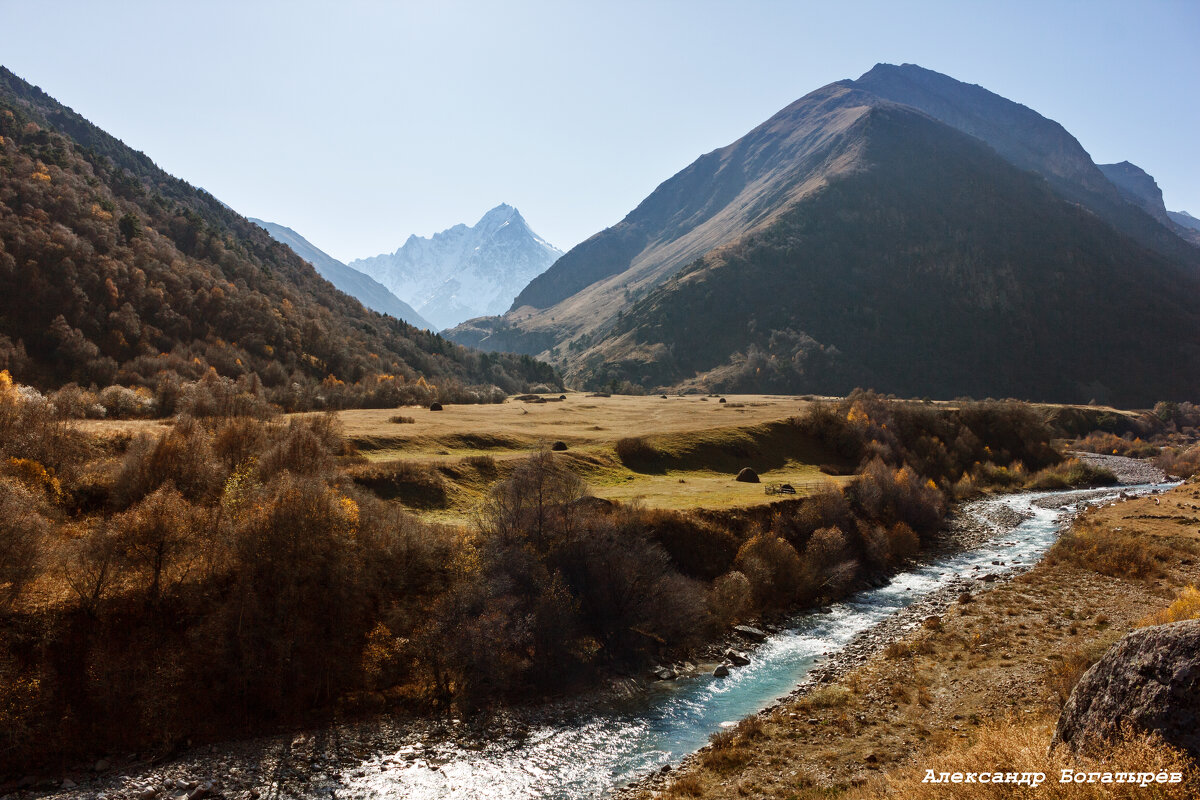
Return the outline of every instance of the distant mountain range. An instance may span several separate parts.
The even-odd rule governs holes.
[[[1177,212],[1171,211],[1166,212],[1173,222],[1182,227],[1196,231],[1200,231],[1200,219],[1196,218],[1184,211]]]
[[[341,291],[357,299],[367,308],[402,320],[416,327],[431,330],[437,330],[434,325],[419,315],[413,308],[390,292],[387,288],[367,275],[349,267],[316,247],[295,231],[282,225],[253,218],[247,218],[252,222],[262,227],[276,240],[288,246],[298,255],[313,266],[319,274]]]
[[[446,334],[463,344],[539,355],[566,370],[568,378],[591,389],[617,382],[740,391],[845,392],[857,385],[908,395],[1010,396],[1061,401],[1105,400],[1133,404],[1200,396],[1200,250],[1187,239],[1187,223],[1166,214],[1155,181],[1131,164],[1098,166],[1063,126],[999,95],[917,66],[878,65],[859,79],[836,82],[803,97],[731,145],[707,154],[661,185],[622,221],[576,246],[521,291],[505,315],[463,323]]]
[[[516,208],[503,203],[488,212],[473,227],[461,223],[428,238],[412,235],[396,252],[353,261],[349,266],[374,278],[440,328],[448,328],[470,318],[503,313],[522,289],[557,260],[562,253],[533,232]]]

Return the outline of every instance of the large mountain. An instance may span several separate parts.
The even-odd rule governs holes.
[[[288,246],[303,259],[311,264],[318,273],[341,291],[357,299],[367,308],[382,314],[388,314],[419,328],[434,329],[433,325],[418,314],[413,308],[390,292],[382,284],[363,273],[351,268],[319,249],[291,228],[274,223],[253,218],[247,219],[262,227],[276,240]]]
[[[427,238],[412,235],[396,252],[350,262],[351,267],[375,278],[441,328],[448,328],[472,317],[500,314],[508,309],[517,293],[561,256],[561,252],[535,234],[518,211],[506,203],[488,211],[474,227],[460,224]]]
[[[1200,252],[1112,182],[1062,126],[998,95],[915,66],[880,65],[858,80],[833,83],[800,99],[736,142],[704,156],[660,186],[621,222],[578,245],[520,293],[507,315],[466,323],[448,334],[462,342],[539,354],[565,367],[573,380],[593,387],[617,379],[635,383],[749,390],[840,392],[859,385],[910,395],[989,395],[1084,401],[1093,398],[1135,403],[1200,395]]]
[[[215,373],[250,388],[265,386],[270,397],[291,407],[360,402],[392,402],[429,382],[441,384],[497,384],[510,391],[534,383],[555,381],[551,369],[526,357],[481,355],[396,319],[371,312],[324,280],[299,256],[209,194],[163,172],[154,163],[8,71],[0,67],[0,369],[10,369],[19,381],[47,388],[70,381],[103,386],[113,382],[150,389],[167,398],[182,383]]]

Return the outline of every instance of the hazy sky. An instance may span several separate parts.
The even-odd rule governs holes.
[[[204,187],[242,213],[286,224],[343,261],[393,250],[411,233],[422,235],[476,219],[500,201],[516,205],[537,232],[564,250],[621,218],[660,183],[704,153],[731,142],[791,101],[833,80],[857,77],[878,62],[916,63],[1002,94],[1061,122],[1100,163],[1129,159],[1157,177],[1169,208],[1200,214],[1200,2],[913,2],[652,2],[304,2],[168,2],[0,0],[0,62],[188,182]]]

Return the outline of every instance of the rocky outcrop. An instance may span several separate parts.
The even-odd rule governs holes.
[[[1080,680],[1064,708],[1057,725],[1052,746],[1064,745],[1075,752],[1095,751],[1120,736],[1123,726],[1128,723],[1137,731],[1157,733],[1167,743],[1200,758],[1200,619],[1141,629],[1127,635],[1108,651]]]

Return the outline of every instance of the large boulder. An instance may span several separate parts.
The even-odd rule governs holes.
[[[1086,672],[1074,689],[1058,721],[1052,746],[1064,745],[1074,752],[1099,751],[1107,743],[1119,737],[1124,723],[1130,723],[1135,730],[1156,733],[1166,742],[1200,758],[1200,619],[1140,629],[1126,635]]]

